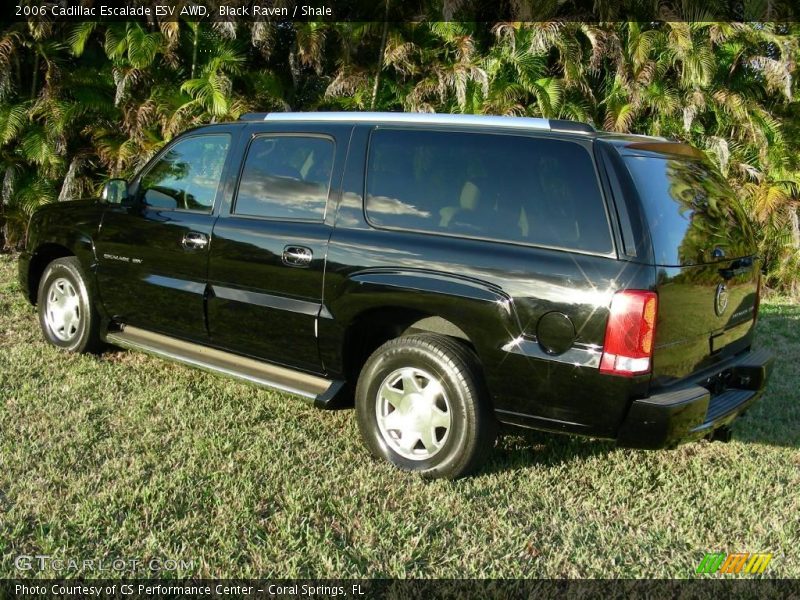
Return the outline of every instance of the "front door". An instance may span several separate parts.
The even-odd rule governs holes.
[[[213,231],[209,267],[208,315],[211,338],[214,345],[297,368],[319,372],[321,367],[317,345],[317,318],[323,313],[322,292],[327,244],[331,234],[332,215],[326,220],[332,184],[343,165],[349,131],[332,128],[329,134],[281,130],[264,132],[256,127],[247,143],[245,162],[231,207],[222,211]],[[342,133],[342,143],[335,140],[338,133]]]
[[[122,204],[110,207],[106,212],[97,242],[98,269],[97,274],[101,299],[109,313],[119,322],[191,339],[202,340],[207,338],[204,307],[210,238],[215,217],[213,209],[220,191],[226,160],[233,141],[233,129],[180,137],[156,157],[131,184],[129,197]]]

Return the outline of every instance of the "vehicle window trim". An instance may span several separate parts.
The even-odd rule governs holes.
[[[586,148],[583,143],[587,140],[573,140],[563,136],[532,135],[521,132],[479,131],[451,128],[392,127],[377,125],[370,128],[367,144],[363,178],[362,205],[363,218],[368,225],[374,229],[405,232],[497,243],[510,244],[520,246],[562,251],[602,257],[617,258],[617,249],[608,206],[595,158],[590,148]],[[378,131],[409,131],[424,132],[463,133],[477,135],[492,135],[504,137],[514,137],[541,140],[556,140],[570,143],[580,148],[587,154],[591,164],[603,208],[610,245],[610,250],[606,252],[551,245],[546,244],[469,235],[461,233],[452,233],[423,229],[377,225],[370,219],[367,209],[368,198],[367,189],[371,153],[374,133]]]
[[[197,132],[180,136],[163,147],[143,168],[132,180],[133,194],[141,204],[151,211],[178,211],[184,213],[203,215],[213,215],[219,199],[231,157],[235,140],[234,131],[220,131],[218,132]],[[179,208],[167,208],[151,206],[143,202],[140,196],[142,179],[157,165],[166,153],[175,146],[184,141],[194,138],[228,136],[229,144],[212,205],[209,210],[198,210]]]
[[[250,220],[297,223],[314,223],[325,224],[330,204],[333,179],[336,163],[336,154],[337,148],[335,136],[323,133],[281,132],[259,132],[252,134],[246,145],[241,159],[231,200],[226,218],[238,218]],[[325,208],[321,219],[311,218],[301,218],[253,215],[238,213],[235,210],[245,165],[252,145],[256,139],[266,137],[293,137],[326,139],[331,142],[333,152],[331,170],[329,175],[327,192],[325,196]]]
[[[607,195],[610,205],[610,209],[616,218],[614,223],[616,232],[619,237],[618,244],[618,257],[633,260],[637,259],[639,254],[636,243],[636,237],[630,213],[627,209],[620,181],[608,155],[609,150],[601,144],[595,144],[595,151],[598,167],[602,168],[602,173],[607,191]]]

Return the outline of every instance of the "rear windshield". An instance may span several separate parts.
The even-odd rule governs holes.
[[[680,266],[706,263],[752,255],[753,251],[748,225],[735,193],[719,172],[711,165],[699,159],[677,157],[627,155],[624,159],[637,187],[652,238],[656,264],[667,266]]]

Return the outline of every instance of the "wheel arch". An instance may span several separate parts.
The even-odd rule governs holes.
[[[27,280],[28,298],[32,305],[36,305],[39,285],[45,270],[50,263],[60,258],[71,257],[76,256],[74,252],[64,245],[59,243],[49,242],[39,245],[32,253],[28,268]]]
[[[475,351],[475,346],[471,338],[461,327],[444,317],[415,308],[400,306],[383,306],[366,309],[355,315],[350,321],[343,334],[341,349],[342,365],[346,379],[353,382],[357,379],[360,369],[372,353],[385,342],[403,335],[414,333],[437,333],[457,339]]]
[[[497,288],[454,275],[396,271],[389,273],[382,271],[368,273],[362,272],[348,280],[330,304],[330,313],[333,318],[320,320],[320,350],[326,368],[354,385],[363,366],[374,350],[391,339],[410,333],[434,333],[446,336],[466,346],[475,356],[486,385],[490,387],[486,375],[489,365],[502,359],[502,347],[522,331],[511,299]]]

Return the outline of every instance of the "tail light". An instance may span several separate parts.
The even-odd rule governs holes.
[[[615,293],[612,299],[606,331],[604,347],[599,369],[601,373],[631,376],[650,372],[655,330],[655,323],[657,312],[657,296],[653,291],[625,290]]]

